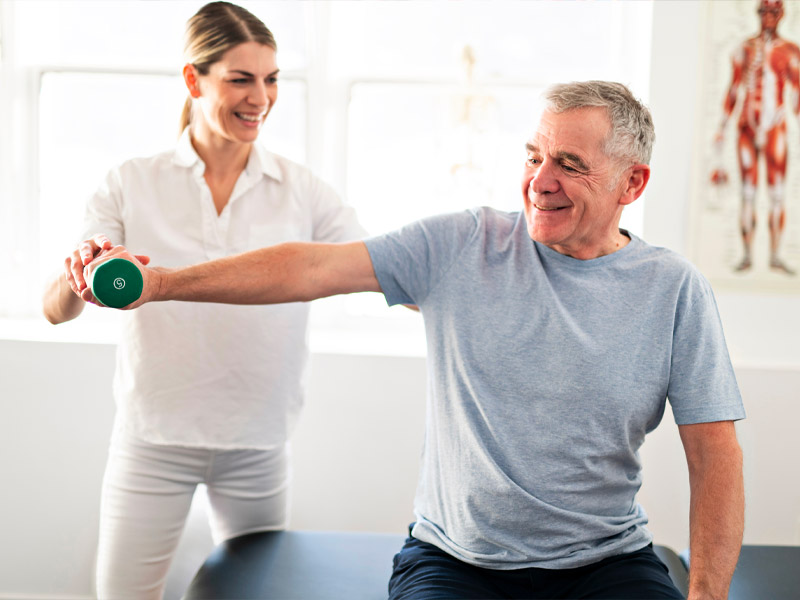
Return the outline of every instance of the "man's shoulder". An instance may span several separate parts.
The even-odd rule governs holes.
[[[460,252],[468,247],[477,248],[482,252],[499,244],[507,243],[512,234],[516,220],[515,214],[484,206],[435,214],[427,216],[407,224],[394,231],[388,232],[375,238],[380,239],[400,241],[407,244],[420,244],[436,247],[438,251],[446,254],[456,249]]]
[[[685,277],[702,276],[698,268],[690,259],[676,251],[662,246],[653,245],[633,235],[635,244],[631,259],[640,263],[663,274],[671,273],[676,276]]]
[[[502,231],[514,226],[518,213],[511,213],[486,206],[479,206],[461,210],[436,214],[421,219],[418,223],[436,224],[441,227],[453,227],[459,229],[494,231]]]
[[[510,212],[487,206],[480,206],[463,211],[455,217],[458,221],[460,229],[464,232],[470,231],[473,243],[479,244],[482,253],[489,252],[500,249],[505,249],[520,243],[531,243],[520,212]]]
[[[510,212],[487,206],[478,206],[463,212],[463,219],[472,219],[478,227],[495,233],[501,235],[506,235],[512,232],[517,225],[519,221],[521,213],[519,211],[515,212]]]
[[[488,206],[479,206],[473,208],[468,211],[476,215],[477,218],[484,221],[490,221],[497,224],[512,223],[516,222],[520,214],[519,210],[511,212]]]

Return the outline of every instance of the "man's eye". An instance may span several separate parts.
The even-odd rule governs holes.
[[[267,83],[270,84],[275,84],[278,82],[278,78],[276,77],[270,77],[267,79]]]
[[[239,84],[244,84],[248,82],[248,79],[244,78],[231,79],[232,83]]]
[[[536,165],[540,164],[540,160],[536,157],[532,156],[528,156],[527,161],[528,164],[532,165]]]

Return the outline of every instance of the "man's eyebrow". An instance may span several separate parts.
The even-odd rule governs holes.
[[[588,170],[588,166],[581,157],[573,153],[567,152],[559,152],[556,157],[562,160],[566,160],[571,163],[576,167],[582,170]]]
[[[564,151],[556,153],[555,157],[561,160],[566,160],[576,167],[581,170],[588,170],[589,168],[585,161],[578,155],[573,153]],[[529,142],[525,144],[526,152],[540,153],[540,149],[535,143]]]

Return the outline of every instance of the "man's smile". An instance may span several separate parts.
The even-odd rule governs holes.
[[[543,211],[555,211],[560,210],[565,208],[569,208],[566,206],[545,206],[534,203],[531,204],[538,210]]]

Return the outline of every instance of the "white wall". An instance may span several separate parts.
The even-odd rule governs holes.
[[[800,450],[796,427],[800,414],[800,299],[797,295],[772,296],[715,290],[716,296],[748,416],[736,426],[745,455],[746,495],[747,499],[745,543],[780,544],[800,544],[800,471],[796,465]],[[646,194],[644,237],[651,243],[686,252],[689,246],[688,229],[696,95],[700,76],[698,55],[706,3],[693,0],[654,3],[650,93],[650,105],[656,126],[657,137],[652,164],[653,175]],[[650,515],[659,540],[677,548],[685,546],[688,538],[688,487],[686,469],[676,427],[668,414],[660,428],[650,436],[642,452],[646,470],[645,485],[639,498]]]
[[[2,419],[0,423],[0,527],[3,543],[0,547],[0,598],[50,598],[89,597],[98,524],[99,492],[114,411],[110,391],[114,362],[113,345],[0,340]],[[425,358],[314,354],[312,362],[313,375],[308,392],[307,410],[293,439],[292,527],[296,529],[371,531],[403,533],[413,518],[412,504],[423,434],[426,375]],[[208,530],[196,514],[191,523],[201,525],[186,533],[200,552],[183,543],[183,580],[190,577],[210,548]]]
[[[695,108],[699,78],[703,76],[698,67],[698,55],[706,2],[694,0],[677,0],[668,2],[655,2],[653,9],[653,32],[651,62],[650,100],[657,136],[652,163],[652,177],[645,194],[644,237],[649,243],[665,246],[681,252],[688,252],[689,204],[693,158]],[[788,368],[800,368],[800,346],[797,342],[800,330],[800,297],[793,295],[770,296],[762,294],[716,290],[716,295],[732,357],[737,363],[752,366],[780,366]],[[787,217],[800,218],[799,214]]]
[[[81,598],[90,597],[99,490],[114,407],[109,395],[114,349],[111,345],[0,340],[0,392],[4,417],[0,423],[0,471],[3,475],[3,489],[0,495],[0,527],[4,542],[0,548],[0,598]],[[424,358],[315,354],[312,363],[313,374],[306,411],[294,439],[293,528],[402,532],[409,521],[423,431],[426,371]],[[750,417],[738,427],[744,451],[747,493],[747,543],[800,544],[800,486],[797,479],[796,457],[800,456],[800,439],[793,432],[800,414],[796,391],[800,389],[800,370],[738,368],[737,374]],[[658,541],[680,550],[688,544],[688,489],[685,464],[676,428],[668,411],[661,426],[647,439],[642,453],[646,480],[640,498],[651,519],[651,527]],[[206,529],[197,513],[182,549],[181,573],[173,574],[174,586],[186,582],[211,546]]]
[[[113,347],[103,344],[0,340],[0,472],[3,476],[0,491],[0,598],[90,598],[92,562],[97,529],[98,494],[113,411],[109,394],[113,363]],[[424,359],[415,357],[315,354],[307,409],[294,439],[293,527],[300,529],[334,529],[402,532],[409,520],[423,430],[423,404],[426,385]],[[745,454],[747,543],[800,544],[800,482],[796,463],[800,453],[800,438],[795,431],[800,418],[800,314],[798,297],[777,298],[718,293],[718,300],[749,418],[737,426]],[[647,193],[644,236],[648,241],[685,251],[687,225],[696,53],[702,4],[694,2],[656,2],[654,9],[653,73],[650,97],[658,134],[653,164],[654,175]],[[687,545],[688,488],[685,463],[675,427],[668,412],[661,427],[649,437],[644,447],[645,483],[639,498],[649,515],[657,541],[681,549]],[[187,578],[206,551],[208,540],[203,528],[192,528],[181,548],[187,559],[180,577]]]

